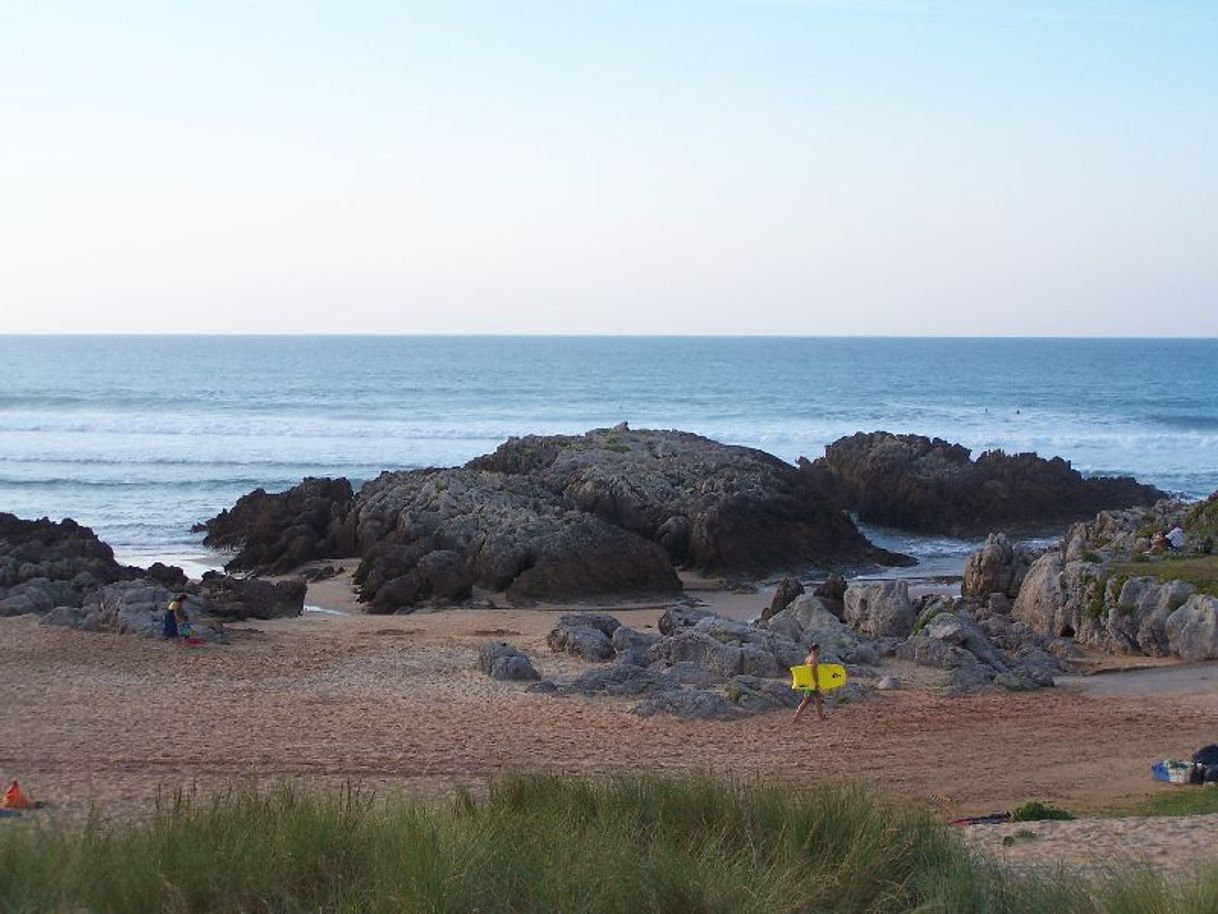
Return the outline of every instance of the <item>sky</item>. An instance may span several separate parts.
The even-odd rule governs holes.
[[[0,332],[415,333],[1218,336],[1218,3],[1213,0],[650,0],[643,2],[439,2],[252,0],[79,2],[0,0]]]

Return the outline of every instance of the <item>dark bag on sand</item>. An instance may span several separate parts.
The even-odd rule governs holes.
[[[1218,744],[1211,744],[1195,752],[1192,757],[1192,761],[1197,764],[1208,767],[1213,766],[1218,766]]]

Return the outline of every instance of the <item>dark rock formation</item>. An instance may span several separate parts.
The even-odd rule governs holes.
[[[383,611],[393,611],[427,599],[460,600],[474,584],[493,591],[505,591],[512,601],[581,599],[611,595],[672,594],[680,591],[680,583],[666,554],[656,543],[570,508],[532,480],[466,469],[387,472],[363,487],[350,515],[364,556],[355,576],[362,598]],[[381,592],[386,586],[395,592],[391,600]],[[434,553],[446,553],[442,563]]]
[[[87,595],[106,584],[134,578],[143,574],[140,570],[119,565],[114,558],[112,550],[89,529],[70,519],[54,522],[47,519],[25,520],[0,512],[0,616],[47,612],[57,606],[79,607]]]
[[[196,526],[194,532],[205,532],[204,544],[213,548],[238,550],[226,569],[284,574],[307,562],[328,557],[354,555],[354,542],[346,519],[354,496],[347,479],[311,478],[284,492],[271,494],[260,488],[241,497],[233,507]]]
[[[766,453],[675,431],[632,431],[623,426],[581,435],[511,439],[494,452],[459,468],[385,472],[353,495],[346,480],[308,479],[286,492],[270,494],[258,489],[203,525],[208,546],[238,549],[229,568],[280,574],[323,556],[360,556],[355,580],[372,612],[404,612],[422,603],[448,604],[468,599],[474,587],[504,593],[514,602],[656,596],[680,592],[677,564],[716,574],[758,575],[775,571],[860,563],[901,564],[908,559],[871,546],[833,499],[826,498],[808,474]]]
[[[763,621],[786,608],[790,602],[805,592],[803,585],[798,579],[790,577],[784,577],[777,584],[771,603],[763,612],[761,617]]]
[[[298,578],[275,583],[254,579],[246,579],[210,572],[204,575],[198,589],[205,602],[207,613],[227,623],[249,619],[268,619],[299,616],[302,612],[307,588],[306,581]]]
[[[632,431],[623,425],[612,429],[598,429],[581,436],[532,436],[510,439],[492,454],[469,462],[468,468],[533,479],[572,508],[661,544],[674,563],[712,573],[761,574],[777,570],[860,562],[897,563],[903,558],[871,546],[835,502],[825,497],[805,473],[769,454],[750,448],[724,445],[690,433],[658,430]]]
[[[1085,517],[1103,509],[1153,503],[1165,494],[1130,477],[1083,477],[1061,458],[1045,459],[1031,453],[1008,455],[1000,451],[987,451],[973,461],[968,447],[922,436],[872,432],[841,438],[827,447],[825,456],[812,463],[801,461],[801,467],[811,483],[859,515],[862,520],[912,530],[962,536],[982,534],[1001,527],[1040,527]]]

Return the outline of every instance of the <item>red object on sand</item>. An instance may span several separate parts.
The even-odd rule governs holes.
[[[18,782],[15,779],[8,788],[0,801],[0,808],[17,809],[26,809],[30,807],[30,802],[20,787]]]

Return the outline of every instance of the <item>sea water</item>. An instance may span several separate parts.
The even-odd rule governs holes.
[[[189,528],[256,487],[281,491],[308,475],[347,476],[357,485],[385,469],[454,465],[491,450],[510,435],[575,433],[628,420],[633,428],[678,428],[771,452],[788,461],[822,454],[825,445],[843,435],[880,429],[938,436],[974,448],[1063,456],[1085,474],[1122,473],[1194,498],[1218,488],[1218,340],[1144,340],[531,337],[22,337],[0,337],[0,509],[25,517],[72,517],[92,527],[128,562],[177,561],[195,572],[216,562]],[[956,569],[971,543],[871,531],[885,545],[919,555],[928,571]]]

